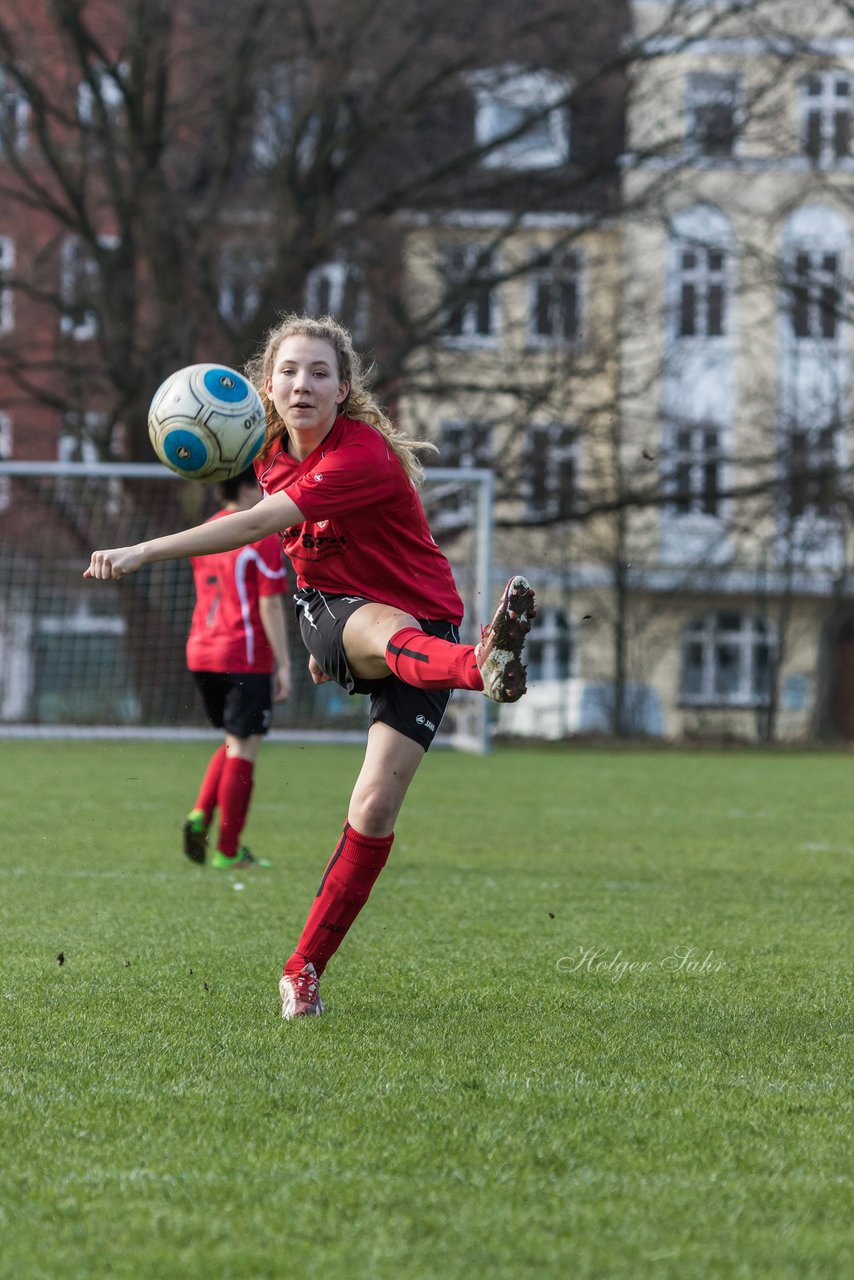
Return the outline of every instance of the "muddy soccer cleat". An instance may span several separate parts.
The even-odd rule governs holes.
[[[208,824],[206,820],[204,811],[200,809],[194,809],[188,815],[183,825],[183,851],[186,857],[198,864],[204,864],[206,860]]]
[[[520,661],[525,641],[535,616],[534,591],[523,576],[515,576],[506,584],[500,603],[490,624],[482,630],[481,642],[475,647],[475,660],[482,677],[484,695],[497,702],[508,703],[517,701],[526,692],[526,666]]]
[[[324,1006],[319,994],[319,979],[312,963],[307,963],[300,972],[292,976],[284,974],[280,980],[279,991],[282,1002],[282,1018],[289,1020],[298,1017],[312,1015],[323,1015]]]

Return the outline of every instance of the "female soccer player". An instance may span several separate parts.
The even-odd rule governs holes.
[[[195,862],[206,862],[208,832],[215,810],[219,809],[219,830],[210,865],[223,870],[270,864],[252,853],[239,841],[248,815],[258,749],[271,724],[273,702],[286,699],[290,691],[290,666],[283,598],[288,585],[279,538],[272,534],[248,546],[192,559],[196,601],[186,649],[188,667],[193,673],[211,723],[224,731],[224,741],[209,760],[195,804],[183,825],[184,854]],[[256,474],[251,468],[217,485],[224,507],[212,520],[254,507],[260,496]]]
[[[84,577],[115,580],[153,561],[209,554],[240,546],[278,530],[297,574],[296,611],[314,682],[335,680],[347,691],[371,696],[371,719],[364,762],[351,797],[347,819],[295,949],[285,965],[279,988],[284,1019],[323,1013],[318,980],[364,904],[390,853],[396,819],[413,776],[434,736],[453,688],[474,689],[499,702],[515,702],[525,692],[525,668],[520,658],[534,615],[534,593],[524,577],[509,580],[494,616],[477,646],[458,643],[463,607],[447,561],[431,537],[416,486],[423,474],[416,454],[424,446],[396,430],[368,389],[349,334],[333,318],[286,317],[268,336],[266,347],[247,370],[267,406],[267,443],[255,467],[265,497],[248,511],[129,547],[94,552]]]

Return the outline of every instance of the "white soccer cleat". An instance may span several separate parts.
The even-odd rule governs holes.
[[[482,676],[484,694],[495,701],[505,703],[516,702],[526,692],[526,666],[520,661],[525,641],[535,616],[534,591],[524,577],[516,575],[506,585],[497,609],[490,624],[482,630],[481,642],[475,647],[475,660]]]
[[[312,963],[307,963],[298,974],[291,976],[284,974],[279,983],[279,992],[282,1002],[282,1018],[288,1020],[302,1016],[324,1014],[324,1006],[319,994],[319,978]]]

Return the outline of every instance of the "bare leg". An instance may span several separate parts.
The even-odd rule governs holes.
[[[225,733],[226,750],[228,758],[237,758],[246,760],[255,763],[262,738],[261,735],[252,735],[241,739],[230,733]]]
[[[418,627],[418,623],[410,614],[387,605],[367,604],[356,610],[344,625],[343,638],[348,664],[355,675],[365,679],[382,679],[391,674],[385,656],[388,640],[404,627]]]
[[[425,753],[423,747],[382,722],[376,722],[370,727],[364,762],[352,794],[348,814],[348,822],[365,836],[380,837],[389,835],[393,829],[408,788]]]
[[[342,837],[330,860],[294,953],[288,959],[280,986],[284,1018],[324,1012],[317,990],[317,981],[367,901],[372,888],[386,862],[392,846],[394,823],[413,775],[425,753],[423,748],[387,725],[377,722],[369,730],[366,757],[354,790]]]

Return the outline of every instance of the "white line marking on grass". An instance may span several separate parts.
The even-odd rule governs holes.
[[[186,875],[179,873],[171,873],[159,871],[147,872],[111,869],[70,869],[51,865],[49,873],[52,880],[62,876],[70,878],[138,879],[147,881],[156,880],[171,882],[186,880]],[[39,876],[42,868],[26,867],[16,867],[6,868],[0,867],[0,876]]]

